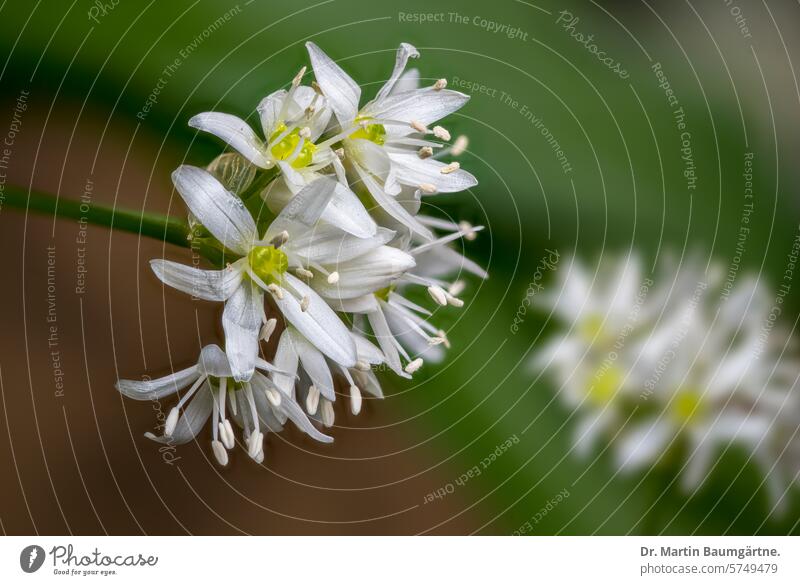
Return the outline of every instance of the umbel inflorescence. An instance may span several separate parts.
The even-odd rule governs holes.
[[[280,431],[288,419],[313,438],[327,443],[333,440],[315,427],[334,424],[335,380],[343,380],[351,413],[360,413],[363,392],[380,399],[383,390],[373,369],[382,366],[407,379],[427,361],[439,361],[449,344],[446,332],[431,323],[433,312],[408,298],[408,292],[423,286],[436,306],[462,307],[463,280],[452,280],[467,271],[483,279],[488,275],[453,246],[458,239],[472,240],[481,227],[420,214],[422,198],[467,190],[478,182],[453,159],[467,149],[465,137],[454,139],[436,122],[464,106],[469,96],[447,89],[444,78],[421,88],[417,70],[406,70],[408,60],[420,56],[414,47],[404,42],[397,51],[393,72],[374,98],[362,105],[360,86],[313,43],[306,43],[316,82],[304,86],[305,66],[287,88],[265,97],[257,107],[261,127],[257,133],[244,121],[227,113],[209,112],[192,117],[189,125],[218,137],[233,150],[218,157],[206,169],[184,165],[173,172],[173,181],[190,212],[192,246],[217,267],[202,269],[162,259],[151,260],[152,271],[165,284],[200,299],[223,302],[224,349],[212,344],[202,349],[196,365],[154,381],[119,380],[118,391],[137,400],[159,399],[172,394],[182,394],[164,422],[162,436],[146,435],[161,443],[182,444],[192,440],[211,419],[213,454],[222,466],[236,443],[233,424],[242,429],[243,445],[252,459],[263,462],[263,440],[267,431]],[[275,355],[262,358],[260,342],[279,334]]]

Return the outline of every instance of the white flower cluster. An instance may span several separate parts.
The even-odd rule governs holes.
[[[542,305],[563,328],[534,357],[535,368],[548,370],[559,386],[559,395],[574,412],[577,421],[574,440],[576,451],[586,456],[602,436],[621,470],[634,470],[649,466],[677,464],[684,490],[697,490],[716,466],[716,457],[735,444],[740,447],[762,472],[775,509],[784,508],[789,498],[783,498],[800,471],[800,391],[797,384],[800,368],[791,339],[775,322],[782,299],[770,299],[756,278],[742,275],[732,288],[725,288],[722,268],[712,264],[708,269],[692,262],[680,268],[665,270],[654,280],[644,275],[637,257],[602,262],[594,274],[577,261],[565,262],[552,293],[540,296]]]
[[[236,441],[228,414],[242,430],[246,449],[254,460],[262,462],[264,433],[279,430],[289,419],[315,439],[326,442],[333,440],[316,429],[312,419],[329,428],[334,423],[335,379],[344,380],[349,387],[349,404],[353,415],[361,411],[363,391],[380,399],[383,391],[372,368],[384,366],[407,379],[427,360],[438,361],[449,343],[445,332],[430,323],[431,311],[407,298],[410,288],[423,286],[438,306],[462,306],[463,280],[450,281],[466,271],[485,279],[486,273],[450,245],[459,239],[473,240],[480,227],[419,214],[423,197],[462,191],[478,184],[457,162],[442,162],[443,157],[456,157],[466,149],[466,138],[459,137],[451,144],[449,131],[433,123],[464,106],[469,96],[447,89],[445,79],[420,89],[417,70],[405,71],[408,60],[420,56],[413,46],[403,43],[398,50],[394,70],[375,98],[361,107],[360,87],[314,43],[307,44],[316,82],[302,86],[305,66],[287,88],[265,97],[257,107],[263,139],[238,117],[213,111],[192,117],[189,125],[218,137],[235,151],[221,155],[205,169],[184,165],[173,172],[174,185],[189,209],[193,248],[218,265],[217,270],[204,270],[161,259],[150,261],[154,273],[166,284],[197,298],[225,303],[222,318],[226,347],[205,346],[195,366],[154,381],[119,380],[117,387],[125,395],[138,400],[158,399],[188,387],[165,421],[162,437],[147,436],[162,443],[180,444],[194,439],[210,417],[215,458],[224,466]],[[276,351],[269,362],[260,356],[260,343],[280,329]]]

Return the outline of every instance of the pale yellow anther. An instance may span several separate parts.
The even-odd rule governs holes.
[[[434,83],[433,88],[433,89],[438,91],[446,88],[447,86],[447,80],[444,78],[440,78]]]
[[[435,126],[433,129],[434,136],[440,139],[446,141],[450,141],[451,137],[450,133],[444,128],[440,126]]]
[[[432,194],[437,192],[437,190],[436,186],[430,183],[421,183],[418,188],[421,192],[428,194]]]
[[[454,156],[458,156],[462,154],[467,149],[469,142],[467,137],[463,135],[458,136],[453,145],[450,153]]]
[[[454,172],[460,169],[460,162],[452,162],[440,168],[440,174],[449,174]]]
[[[418,154],[419,158],[424,159],[431,157],[433,155],[433,151],[432,147],[428,146],[423,146],[425,147],[420,148],[418,152]]]
[[[410,123],[411,127],[418,132],[425,134],[428,133],[428,129],[425,125],[418,121],[414,120],[413,119]]]

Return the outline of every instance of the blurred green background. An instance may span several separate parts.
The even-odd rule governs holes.
[[[190,129],[186,123],[193,114],[213,109],[251,117],[260,98],[285,85],[307,60],[303,42],[313,39],[372,94],[389,74],[398,42],[414,43],[423,56],[416,64],[425,80],[446,77],[452,86],[474,96],[448,123],[450,131],[469,135],[470,151],[461,161],[481,182],[472,192],[430,199],[436,213],[451,214],[489,228],[466,251],[491,273],[486,283],[470,282],[467,307],[451,316],[453,350],[445,365],[426,368],[413,388],[386,379],[392,397],[368,410],[367,418],[382,410],[387,429],[369,428],[370,441],[384,431],[398,437],[391,449],[417,454],[395,476],[391,460],[377,471],[367,460],[354,472],[346,489],[388,482],[400,486],[384,498],[387,510],[413,507],[414,522],[380,525],[384,531],[512,533],[540,514],[533,534],[781,533],[798,532],[800,497],[793,492],[790,512],[782,518],[765,518],[769,505],[758,473],[733,449],[700,492],[687,498],[669,473],[617,475],[607,456],[582,461],[570,453],[571,415],[554,399],[555,389],[527,366],[530,351],[551,333],[543,315],[527,312],[517,334],[510,327],[546,248],[590,260],[635,249],[651,263],[668,254],[716,258],[726,267],[734,256],[744,199],[744,158],[754,152],[755,209],[743,264],[771,286],[778,281],[797,230],[797,82],[790,64],[800,56],[800,11],[789,2],[740,2],[748,26],[747,39],[726,3],[498,1],[406,1],[401,4],[345,0],[321,2],[117,2],[5,2],[0,12],[3,111],[9,120],[20,90],[31,92],[28,150],[16,152],[9,181],[80,197],[86,173],[71,171],[89,165],[99,177],[93,201],[179,214],[184,211],[170,190],[169,171],[183,161],[203,165],[219,152],[219,143]],[[108,240],[108,265],[96,267],[98,294],[130,285],[128,292],[160,299],[161,290],[142,267],[149,255],[125,256],[127,267],[115,264],[123,246]],[[37,363],[19,353],[20,330],[41,316],[30,316],[3,330],[5,395],[15,392],[8,381],[16,374],[24,382]],[[137,328],[115,324],[126,319],[118,308],[111,327],[158,372],[192,361],[194,348],[168,348],[169,357],[136,346]],[[675,116],[652,66],[659,62],[685,115],[698,182],[688,190]],[[603,66],[557,22],[564,10],[579,18],[574,29],[589,36],[630,74],[625,79]],[[424,503],[427,494],[452,484],[511,437],[519,440],[481,473],[440,500]],[[22,215],[0,208],[4,244],[24,257],[12,234],[36,247],[36,232],[19,232]],[[89,361],[85,380],[75,379],[75,393],[112,394],[113,371],[91,380],[102,365]],[[232,481],[274,503],[292,483],[263,486],[257,474],[240,479],[235,468]],[[156,448],[109,420],[102,437],[120,433],[143,453]],[[198,501],[177,514],[181,519],[214,515]],[[47,158],[51,143],[64,143],[74,144],[67,158]],[[525,111],[538,118],[563,151],[563,161]],[[119,370],[128,377],[144,372],[142,360],[130,359]],[[146,531],[181,530],[149,524],[144,504],[135,511]],[[14,496],[49,499],[24,480]],[[799,305],[793,295],[781,318],[792,328]],[[265,517],[246,532],[285,531]],[[218,520],[192,528],[193,532],[231,531]],[[358,517],[357,498],[343,505],[342,518]],[[539,511],[565,489],[570,494],[542,516]],[[333,532],[371,530],[362,524],[341,523]],[[120,150],[116,163],[103,168],[103,152]],[[41,290],[12,289],[13,303],[22,295],[41,296]],[[324,530],[314,521],[290,529],[310,533]],[[29,533],[31,526],[21,519],[5,530]],[[313,490],[298,509],[315,510]],[[97,463],[120,467],[120,454]],[[135,281],[115,280],[126,271],[140,275]],[[107,236],[97,231],[96,246],[104,249]],[[349,457],[335,446],[326,457]],[[69,518],[69,501],[60,503],[61,515]],[[138,416],[146,422],[152,414],[145,405]],[[199,484],[209,468],[192,473]],[[402,487],[406,477],[415,477],[414,487]],[[77,531],[100,530],[90,523]],[[122,522],[117,530],[138,530]]]

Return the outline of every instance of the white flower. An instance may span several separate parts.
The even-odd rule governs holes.
[[[348,382],[351,411],[354,415],[360,412],[362,404],[362,393],[366,392],[378,398],[383,398],[381,387],[371,368],[385,363],[385,357],[376,347],[359,334],[351,332],[351,337],[357,349],[357,361],[353,367],[347,367],[326,359],[318,350],[295,329],[290,326],[285,329],[280,338],[274,360],[276,369],[271,375],[274,384],[286,394],[293,397],[299,392],[298,401],[304,404],[309,415],[317,416],[325,426],[330,427],[334,421],[333,403],[336,399],[334,385],[335,376],[341,376]]]
[[[284,317],[326,356],[347,367],[352,367],[357,359],[355,346],[345,325],[313,288],[289,272],[290,268],[314,276],[314,269],[326,275],[325,279],[311,279],[312,286],[321,286],[327,295],[330,291],[331,276],[338,271],[340,288],[364,293],[389,281],[414,263],[412,258],[400,259],[395,251],[386,258],[383,244],[393,236],[388,230],[380,230],[372,238],[358,238],[319,221],[322,212],[329,204],[336,182],[323,177],[311,184],[294,198],[267,230],[263,238],[259,237],[254,220],[239,198],[230,193],[209,173],[196,167],[182,166],[173,173],[174,184],[192,213],[228,250],[240,257],[223,270],[200,270],[167,260],[152,260],[151,266],[158,277],[167,284],[201,299],[226,302],[223,317],[227,352],[235,380],[248,380],[253,371],[258,347],[258,332],[266,320],[263,294],[268,291]],[[358,257],[367,259],[360,270],[352,269],[348,262]]]
[[[285,393],[260,372],[255,372],[248,382],[239,382],[233,379],[227,356],[217,345],[203,347],[197,364],[159,379],[143,381],[119,380],[116,387],[124,395],[137,400],[156,401],[189,387],[166,418],[162,437],[147,433],[147,437],[160,443],[175,445],[183,444],[193,440],[211,417],[212,429],[212,450],[218,462],[225,466],[228,461],[227,451],[235,446],[235,438],[227,412],[229,408],[235,421],[244,431],[244,442],[249,455],[258,462],[263,461],[263,436],[268,431],[279,432],[287,420],[291,420],[301,429],[318,441],[329,443],[333,439],[319,432],[308,419],[290,393]],[[256,368],[275,375],[276,367],[257,357]]]
[[[429,232],[396,200],[403,187],[410,188],[417,196],[462,191],[478,184],[474,177],[454,164],[447,164],[425,154],[442,145],[424,137],[431,134],[437,139],[450,140],[449,133],[439,126],[429,129],[429,125],[459,109],[470,98],[466,94],[441,88],[441,82],[427,88],[413,88],[412,77],[403,81],[406,91],[394,92],[409,59],[418,57],[418,52],[411,44],[403,43],[398,50],[394,70],[375,98],[359,109],[361,90],[357,83],[351,78],[316,45],[308,41],[307,46],[316,78],[339,124],[339,132],[325,142],[331,143],[342,142],[345,158],[354,175],[352,180],[363,183],[377,204],[387,213],[410,229],[427,238]]]
[[[616,269],[600,268],[603,282],[593,287],[585,269],[572,266],[562,278],[560,290],[541,298],[568,329],[537,354],[536,366],[549,369],[560,386],[558,395],[577,411],[576,445],[583,454],[601,437],[608,437],[619,469],[634,470],[664,462],[666,452],[682,448],[687,460],[680,469],[685,490],[696,490],[710,474],[721,451],[734,445],[745,450],[765,474],[772,499],[780,505],[786,481],[774,468],[787,412],[797,413],[799,399],[794,389],[799,364],[782,356],[787,338],[776,330],[764,333],[770,318],[770,304],[766,292],[756,279],[741,275],[729,297],[721,297],[722,269],[714,265],[707,271],[691,262],[676,274],[662,273],[659,287],[642,275],[638,260],[621,259]]]
[[[279,168],[282,174],[280,179],[269,184],[266,194],[274,193],[269,202],[279,204],[277,211],[295,194],[322,176],[320,171],[331,165],[341,165],[328,144],[320,145],[314,144],[328,125],[330,112],[325,99],[310,87],[299,85],[300,73],[288,91],[280,90],[263,99],[257,108],[266,140],[262,141],[244,120],[230,114],[211,112],[198,114],[189,121],[190,126],[217,136],[228,144],[255,166],[264,169]],[[337,184],[332,196],[332,204],[323,210],[322,219],[356,236],[369,237],[375,235],[376,225],[357,197],[344,183]]]

